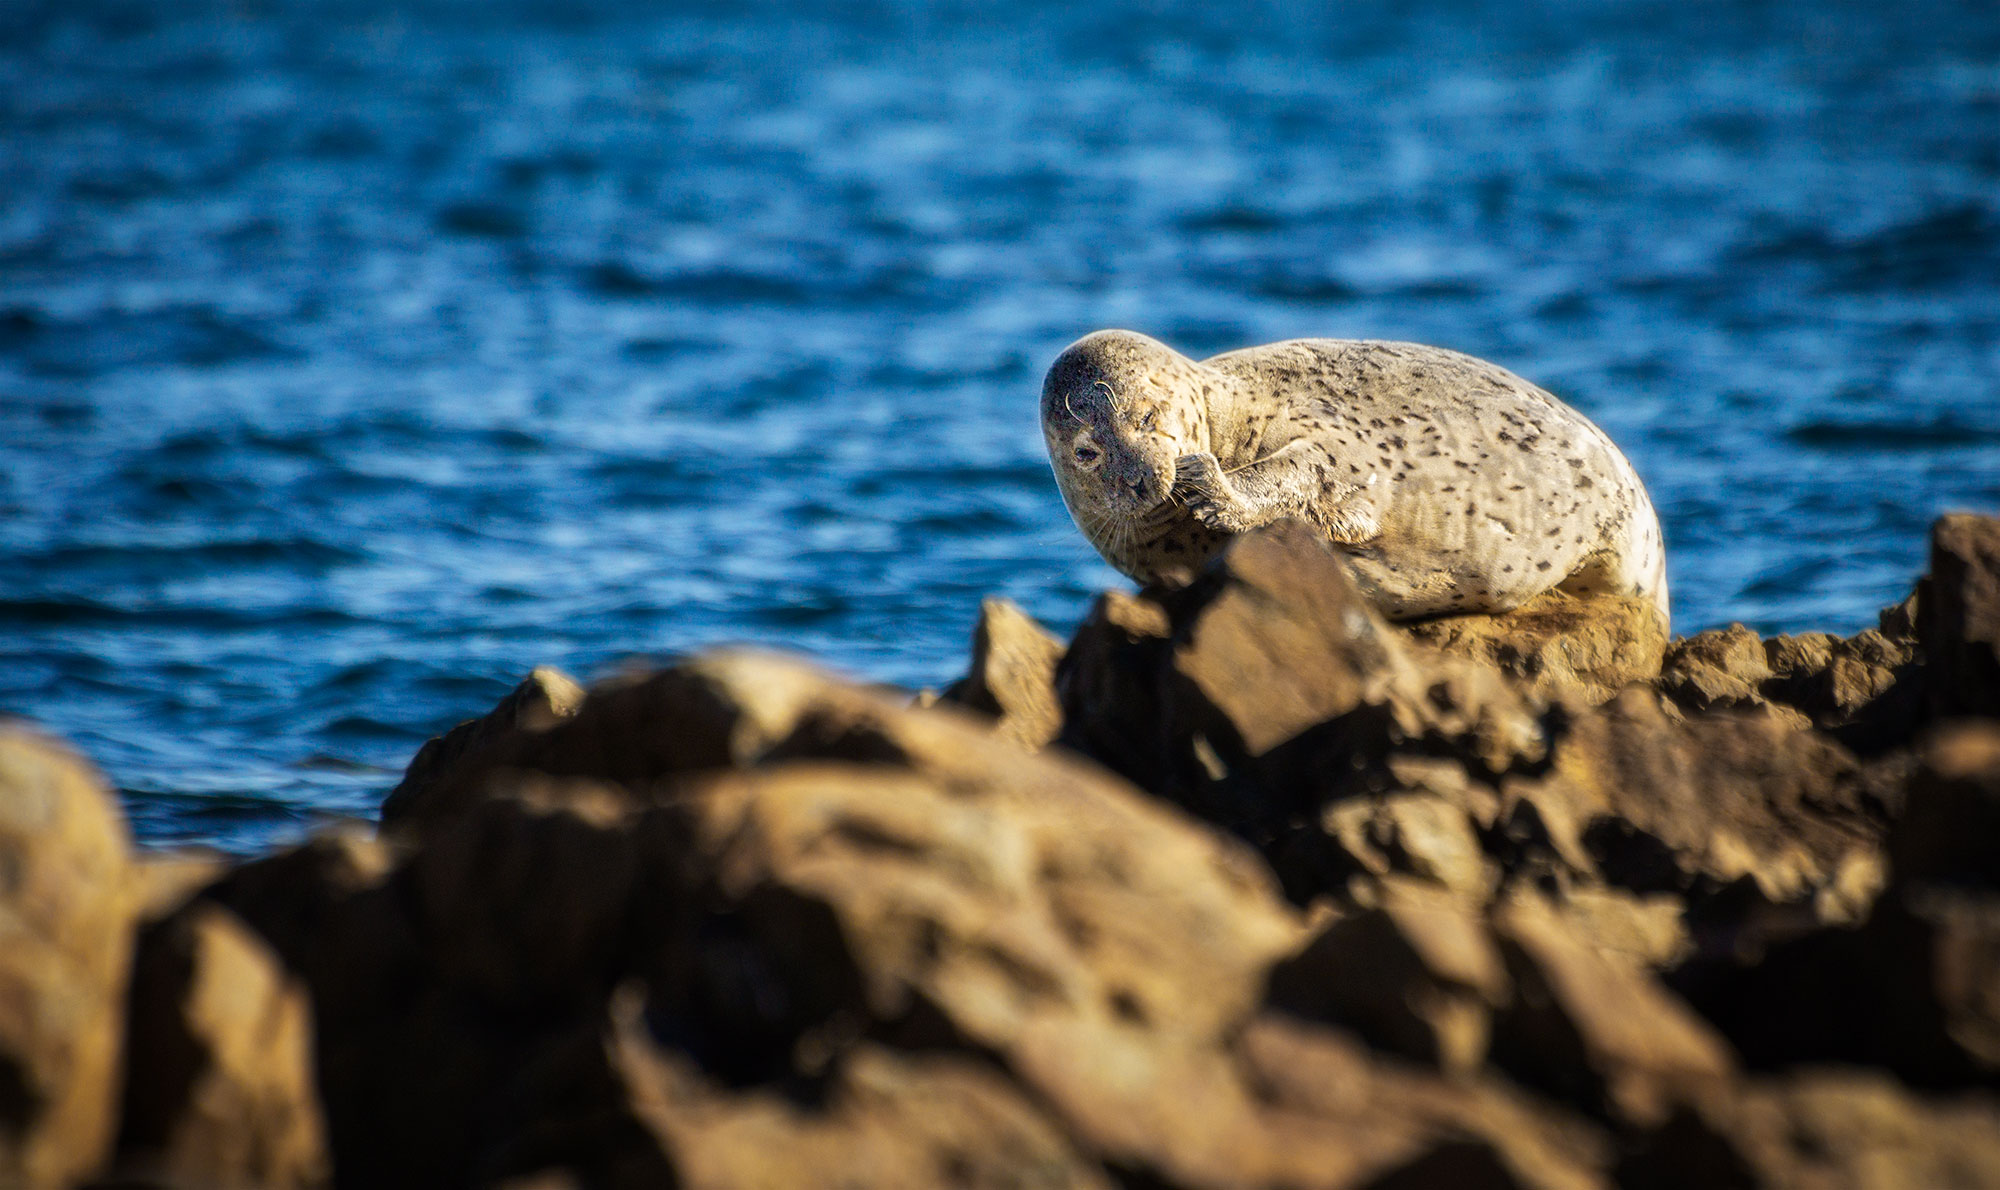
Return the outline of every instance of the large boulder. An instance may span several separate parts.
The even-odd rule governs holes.
[[[117,1126],[118,1077],[135,902],[126,830],[121,814],[98,776],[66,749],[18,725],[0,722],[0,1185],[62,1187],[98,1171],[109,1157]]]

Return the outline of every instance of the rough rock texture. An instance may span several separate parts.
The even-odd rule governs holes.
[[[1858,765],[1848,752],[1821,734],[1802,729],[1788,718],[1753,712],[1719,712],[1684,721],[1668,712],[1656,695],[1636,687],[1566,725],[1546,774],[1506,782],[1508,798],[1531,805],[1560,855],[1610,884],[1638,891],[1702,891],[1748,879],[1771,901],[1804,900],[1836,880],[1844,864],[1880,849],[1886,811],[1872,801]]]
[[[1669,647],[1657,685],[1677,706],[1694,713],[1725,709],[1763,709],[1801,726],[1824,732],[1854,751],[1871,754],[1908,742],[1924,718],[1926,693],[1921,647],[1915,636],[1912,603],[1884,610],[1881,626],[1844,639],[1820,632],[1763,639],[1739,624],[1678,640]]]
[[[1674,642],[1652,678],[1641,632],[1605,604],[1405,628],[1382,622],[1317,536],[1286,525],[1243,536],[1187,587],[1103,596],[1065,649],[1004,603],[986,607],[969,679],[931,708],[766,653],[716,653],[578,688],[540,671],[492,712],[427,745],[385,807],[381,832],[339,828],[248,862],[179,855],[131,864],[104,796],[74,761],[30,736],[0,738],[0,1183],[396,1187],[1072,1186],[1077,1187],[1890,1187],[1995,1185],[2000,1169],[2000,723],[1992,713],[1993,522],[1947,517],[1936,532],[1937,570],[1867,633],[1766,638],[1733,627]]]
[[[1440,617],[1401,625],[1412,637],[1442,651],[1484,662],[1503,671],[1541,699],[1599,703],[1625,685],[1658,677],[1668,642],[1667,625],[1650,600],[1605,596],[1583,599],[1553,590],[1506,614]]]
[[[96,774],[65,749],[12,723],[0,723],[0,1185],[61,1186],[97,1171],[108,1157],[117,1126],[118,1073],[133,914],[130,862],[123,819]]]
[[[984,600],[974,634],[969,674],[944,692],[942,700],[996,717],[996,733],[1031,750],[1039,749],[1058,737],[1062,728],[1062,714],[1054,683],[1056,667],[1066,649],[1062,642],[1009,600],[995,597]]]
[[[198,904],[149,927],[139,939],[131,986],[132,1008],[126,1058],[126,1088],[118,1161],[122,1172],[181,1185],[217,1188],[318,1187],[330,1181],[329,1161],[313,1073],[311,1012],[303,990],[284,972],[267,946],[228,911],[212,904]]]

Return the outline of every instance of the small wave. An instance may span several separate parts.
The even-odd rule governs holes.
[[[1270,272],[1253,279],[1249,287],[1255,294],[1289,302],[1312,304],[1347,304],[1363,296],[1358,288],[1336,277],[1303,275],[1292,273]]]
[[[1737,262],[1802,264],[1824,270],[1830,288],[1865,291],[1881,288],[1923,289],[1991,275],[2000,265],[2000,219],[1979,203],[1966,203],[1851,238],[1842,238],[1819,228],[1791,228],[1738,248],[1732,255]]]
[[[507,239],[522,239],[528,234],[529,224],[526,214],[513,206],[487,201],[465,201],[448,205],[438,212],[435,222],[439,229],[452,234],[476,238]]]
[[[15,307],[0,315],[0,354],[16,357],[30,374],[57,379],[90,379],[133,367],[172,365],[200,368],[295,357],[298,353],[241,319],[228,316],[212,306],[193,303],[140,312],[106,311],[75,319],[57,319],[31,307]]]
[[[24,564],[54,567],[148,566],[259,567],[283,563],[315,570],[368,561],[369,553],[309,538],[293,537],[213,541],[172,545],[145,543],[60,546],[21,558]]]
[[[1288,220],[1277,213],[1251,206],[1231,204],[1201,213],[1184,216],[1176,222],[1182,229],[1197,232],[1224,232],[1259,234],[1283,230],[1288,224]]]
[[[788,305],[810,303],[816,296],[812,287],[795,278],[735,268],[715,268],[650,276],[621,261],[605,261],[585,269],[580,279],[586,289],[601,296],[618,299],[681,298],[730,303]]]
[[[327,608],[264,612],[250,612],[210,607],[164,607],[126,608],[83,596],[54,594],[0,597],[0,624],[20,628],[142,625],[147,627],[226,631],[271,628],[323,630],[367,624],[371,621],[338,610]]]
[[[1802,445],[1822,448],[1872,450],[1923,450],[1984,445],[2000,442],[2000,426],[1972,426],[1947,420],[1928,423],[1877,421],[1858,422],[1814,421],[1787,428],[1786,437]]]

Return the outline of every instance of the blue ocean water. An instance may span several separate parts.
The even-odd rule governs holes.
[[[1508,7],[1420,0],[1395,5],[647,4],[592,0],[16,0],[0,16],[0,705],[76,740],[124,790],[141,838],[255,848],[330,814],[369,813],[423,737],[484,708],[538,662],[589,675],[641,656],[732,640],[778,642],[874,680],[937,685],[959,673],[980,596],[1003,593],[1067,631],[1097,588],[1120,583],[1071,528],[1048,475],[1033,412],[1042,368],[1069,339],[1102,325],[1144,329],[1195,355],[1302,334],[1427,340],[1502,362],[1585,409],[1633,456],[1665,516],[1679,631],[1740,619],[1761,629],[1857,630],[1909,588],[1935,513],[2000,506],[2000,6],[1981,2],[1554,0]]]

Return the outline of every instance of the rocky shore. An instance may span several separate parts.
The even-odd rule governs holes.
[[[356,825],[250,861],[135,853],[101,779],[69,751],[21,726],[0,727],[0,1186],[234,1187],[1470,1187],[1991,1187],[2000,1175],[2000,520],[1952,515],[1934,526],[1929,574],[1865,633],[1761,638],[1740,627],[1670,641],[1649,606],[1550,599],[1509,615],[1392,626],[1365,605],[1322,544],[1288,525],[1243,537],[1189,588],[1104,595],[1067,645],[1000,600],[984,607],[965,678],[934,697],[860,687],[780,655],[720,652],[582,687],[539,669],[490,713],[424,746],[373,827]]]

